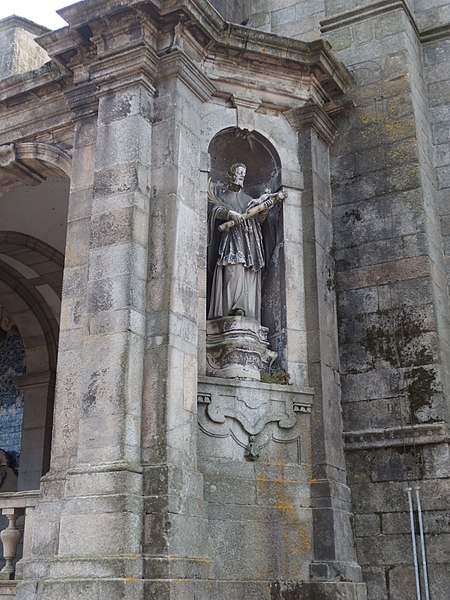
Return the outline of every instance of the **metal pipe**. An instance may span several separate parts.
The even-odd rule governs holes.
[[[422,513],[420,497],[419,487],[418,485],[415,489],[419,528],[421,548],[422,560],[423,581],[423,585],[425,593],[425,599],[430,600],[429,590],[427,562],[426,553],[424,533]]]
[[[410,519],[411,537],[412,542],[414,565],[415,572],[416,590],[416,596],[417,600],[421,600],[421,595],[420,580],[419,571],[415,533],[414,516],[412,494],[412,488],[409,487],[406,489],[408,497]]]

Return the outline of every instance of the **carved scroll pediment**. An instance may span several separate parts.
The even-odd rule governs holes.
[[[310,390],[301,391],[293,388],[293,386],[270,385],[252,381],[233,380],[205,377],[199,383],[198,399],[199,409],[198,414],[200,430],[208,436],[218,440],[230,437],[240,446],[245,449],[244,455],[247,460],[256,460],[262,449],[271,441],[277,444],[291,444],[300,445],[300,413],[310,414],[312,395]]]
[[[256,397],[253,400],[248,398],[239,398],[238,396],[218,395],[208,404],[207,413],[211,420],[217,423],[223,423],[229,417],[237,420],[248,434],[254,436],[261,432],[268,423],[273,422],[278,423],[279,427],[288,429],[294,426],[296,422],[296,415],[293,409],[292,401],[288,399],[284,400],[272,400],[262,401]]]

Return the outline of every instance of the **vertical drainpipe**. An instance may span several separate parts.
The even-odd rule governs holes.
[[[420,535],[421,550],[422,560],[423,580],[425,595],[425,600],[430,600],[428,578],[428,574],[426,552],[424,534],[423,522],[421,505],[420,496],[419,485],[415,489],[416,501],[418,516],[419,531]]]
[[[412,489],[413,488],[409,487],[405,490],[407,491],[409,507],[410,521],[411,535],[413,554],[415,574],[416,588],[416,596],[417,600],[421,600],[421,594],[420,581],[418,559],[416,541],[415,536],[414,513],[413,508]]]

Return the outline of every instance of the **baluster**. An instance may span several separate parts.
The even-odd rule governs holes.
[[[18,546],[22,538],[22,533],[16,526],[16,519],[24,513],[24,509],[4,508],[1,513],[8,518],[8,527],[0,532],[0,538],[3,545],[3,553],[6,564],[0,572],[0,578],[5,579],[13,579],[15,570],[14,562],[16,557]]]

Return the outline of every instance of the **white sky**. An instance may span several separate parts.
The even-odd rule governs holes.
[[[58,29],[68,24],[56,14],[55,10],[74,3],[78,0],[0,0],[0,20],[13,14],[24,17],[41,25],[43,25],[51,29]]]

